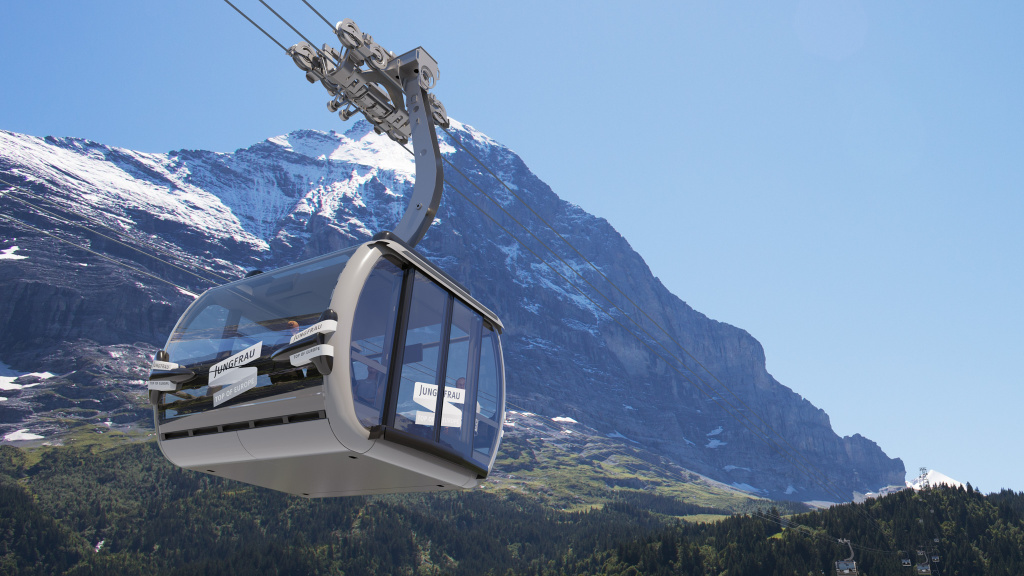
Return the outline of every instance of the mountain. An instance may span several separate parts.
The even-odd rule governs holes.
[[[0,361],[22,372],[52,372],[54,378],[22,377],[0,403],[1,431],[44,434],[85,418],[126,426],[147,415],[142,382],[152,353],[161,346],[179,315],[200,291],[252,268],[268,269],[358,243],[395,224],[404,210],[415,172],[410,155],[363,122],[343,134],[301,130],[228,153],[185,149],[165,154],[141,153],[74,138],[35,137],[0,131],[0,204],[0,327]],[[688,470],[762,496],[795,500],[842,499],[904,481],[905,467],[863,436],[837,437],[826,414],[766,372],[763,347],[746,331],[705,317],[668,291],[610,223],[558,198],[513,152],[467,125],[454,122],[440,149],[459,171],[445,167],[450,185],[433,226],[418,247],[498,314],[508,328],[504,339],[510,409],[570,418],[624,444],[640,446]],[[537,216],[515,199],[514,191],[594,264],[600,275],[538,223]],[[500,185],[451,139],[456,138],[509,186]],[[750,428],[769,430],[782,438],[767,442]],[[630,317],[644,327],[643,342],[627,331],[638,332]],[[562,260],[552,258],[540,241],[554,247]],[[523,238],[525,248],[507,235],[500,226]],[[526,223],[537,237],[525,234],[515,221]],[[569,286],[562,275],[577,282],[584,294]],[[784,456],[794,450],[801,454],[795,463]],[[608,288],[602,274],[622,290]],[[545,266],[531,251],[553,262]]]

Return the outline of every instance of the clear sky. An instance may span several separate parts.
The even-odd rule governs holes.
[[[421,44],[439,61],[442,75],[435,91],[452,115],[511,147],[562,197],[611,222],[635,247],[670,290],[710,317],[745,328],[764,345],[772,375],[828,412],[838,434],[862,433],[905,462],[910,473],[923,465],[988,491],[1024,488],[1020,442],[1024,439],[1024,300],[1024,3],[847,0],[686,2],[342,2],[311,0],[331,21],[349,17],[396,54]],[[42,0],[4,3],[0,11],[0,128],[35,135],[78,136],[144,151],[196,148],[230,151],[298,128],[346,129],[325,107],[326,92],[308,84],[284,53],[220,0],[166,2]],[[297,0],[267,0],[314,42],[337,42],[327,25]],[[300,39],[255,0],[235,2],[288,46]]]

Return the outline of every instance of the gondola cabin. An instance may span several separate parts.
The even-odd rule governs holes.
[[[186,310],[154,363],[150,379],[150,394],[161,451],[174,465],[298,495],[316,497],[444,490],[473,487],[490,472],[502,433],[505,393],[500,320],[470,295],[468,291],[402,241],[385,232],[365,244],[209,289]]]
[[[844,561],[836,561],[835,566],[837,576],[845,575],[854,576],[858,574],[856,562],[849,560]]]

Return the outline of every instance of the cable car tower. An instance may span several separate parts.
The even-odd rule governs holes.
[[[345,120],[360,112],[379,132],[402,144],[413,143],[416,178],[407,211],[392,231],[381,231],[366,243],[264,273],[256,274],[206,291],[186,310],[152,365],[149,388],[160,449],[168,460],[181,467],[308,497],[447,490],[473,487],[490,472],[500,442],[505,412],[505,387],[500,318],[471,296],[468,290],[414,249],[434,219],[443,189],[443,174],[435,124],[448,126],[446,110],[430,91],[439,77],[436,61],[421,47],[395,57],[347,19],[334,26],[345,52],[301,42],[286,50],[311,83],[319,81],[332,96],[327,108]]]

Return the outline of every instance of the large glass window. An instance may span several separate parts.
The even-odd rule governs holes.
[[[382,424],[384,438],[429,451],[466,466],[487,469],[500,436],[503,387],[499,337],[479,313],[418,270],[411,268],[404,270],[388,261],[381,261],[375,268],[359,297],[352,330],[351,373],[353,396],[360,423],[370,430]],[[434,448],[425,447],[424,442],[432,444]]]
[[[181,392],[162,394],[159,407],[161,422],[223,406],[232,405],[323,383],[317,370],[296,368],[287,363],[273,363],[270,356],[288,344],[292,335],[317,322],[328,307],[338,278],[354,249],[350,249],[215,288],[205,293],[181,320],[169,339],[166,349],[171,361],[194,371],[197,377],[183,385]],[[226,371],[216,369],[226,361],[231,365]]]
[[[498,441],[501,426],[499,410],[501,401],[500,388],[501,369],[498,337],[494,331],[484,326],[481,342],[480,366],[477,392],[476,423],[473,444],[472,458],[485,467],[489,466],[492,453]]]
[[[359,297],[352,330],[351,377],[356,412],[361,424],[368,428],[382,423],[381,419],[384,403],[403,277],[402,270],[388,260],[381,260],[371,273]]]
[[[461,302],[455,300],[448,344],[447,359],[444,384],[444,396],[440,440],[441,444],[461,454],[466,454],[470,443],[473,419],[473,411],[468,408],[472,391],[476,389],[480,334],[482,322],[480,316],[474,312]]]
[[[433,441],[438,397],[438,374],[449,299],[449,294],[416,270],[413,284],[403,351],[394,423],[395,428]]]

